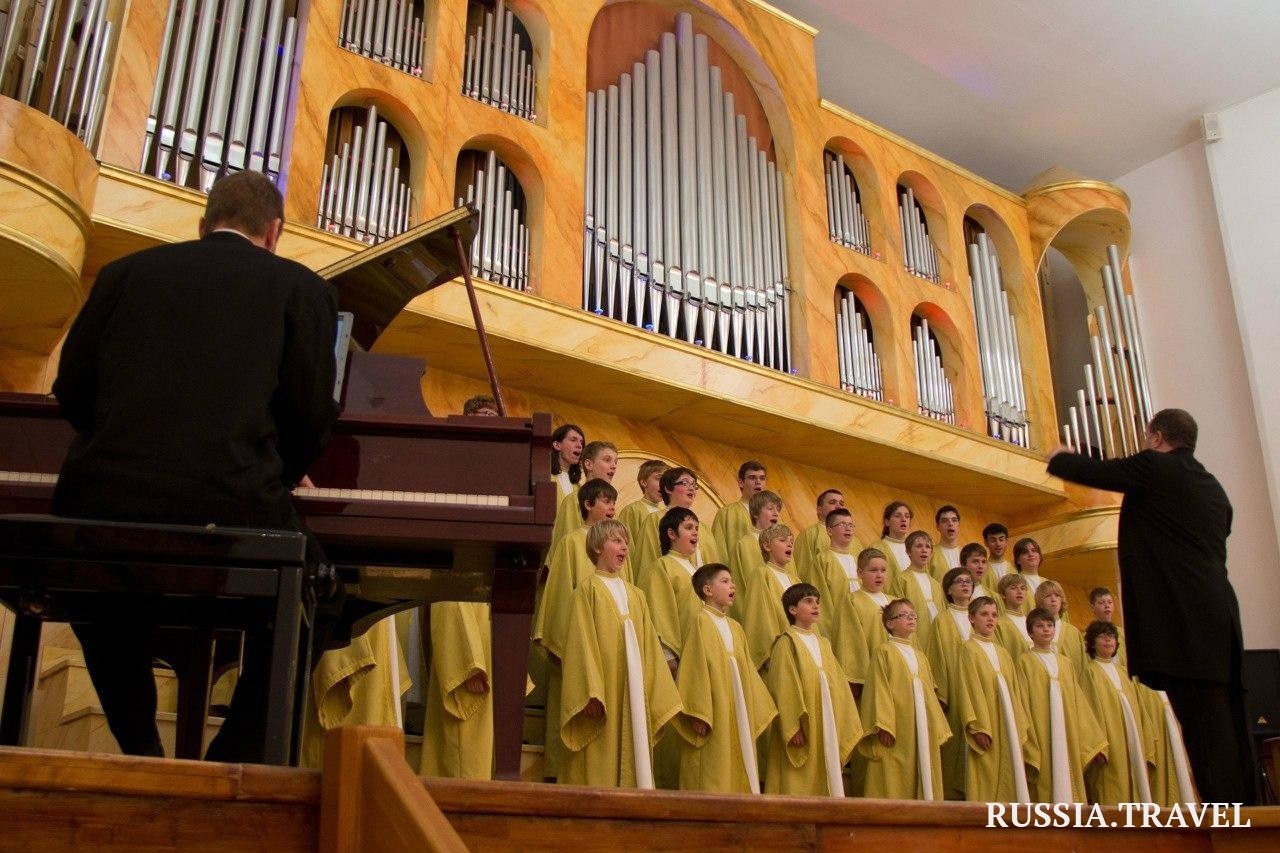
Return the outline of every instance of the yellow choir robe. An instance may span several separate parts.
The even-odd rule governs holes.
[[[964,765],[966,799],[978,802],[1030,802],[1030,780],[1039,764],[1039,755],[1018,672],[1007,652],[992,641],[973,635],[958,651],[958,685],[956,697],[959,708],[957,716],[966,751]],[[977,743],[974,736],[980,733],[991,737],[991,746],[984,750]],[[1007,692],[1009,707],[1005,707],[1000,688],[1001,679]],[[992,665],[991,654],[995,656],[1000,672]],[[1033,768],[1028,777],[1027,765]]]
[[[941,583],[946,573],[959,566],[959,553],[961,546],[954,547],[954,562],[948,557],[945,546],[935,543],[934,549],[928,565],[928,572]]]
[[[859,636],[864,644],[864,650],[857,655],[856,659],[859,663],[859,668],[848,673],[853,684],[865,685],[870,675],[871,662],[880,646],[889,639],[889,635],[882,622],[882,611],[892,598],[883,590],[877,595],[862,589],[852,595],[850,599],[852,612]]]
[[[668,507],[661,512],[650,514],[642,523],[642,532],[632,540],[628,561],[632,569],[631,582],[643,587],[645,571],[662,556],[659,535],[659,524]],[[723,561],[723,555],[716,538],[710,531],[710,526],[700,523],[697,555],[701,561],[694,568],[710,563]]]
[[[777,717],[769,731],[764,788],[767,793],[843,796],[843,784],[839,780],[839,768],[848,762],[862,734],[862,727],[847,679],[828,641],[819,634],[791,625],[776,639],[765,681],[777,707]],[[820,654],[830,714],[824,710],[824,684],[817,665],[806,643],[805,635],[815,639]],[[804,731],[805,745],[796,747],[789,743],[798,731]],[[828,755],[836,767],[828,768]]]
[[[1107,753],[1107,738],[1096,718],[1072,665],[1067,658],[1054,652],[1032,649],[1015,662],[1021,678],[1024,695],[1039,752],[1039,773],[1029,780],[1033,802],[1087,802],[1083,770],[1099,752]],[[1062,703],[1062,733],[1056,749],[1053,729],[1052,686],[1057,683]],[[1056,773],[1060,775],[1063,785],[1063,794],[1060,800],[1055,800],[1054,783]],[[1050,667],[1056,667],[1057,675],[1051,674]]]
[[[821,602],[820,619],[818,625],[820,632],[829,639],[846,674],[865,671],[868,662],[866,641],[861,635],[862,630],[852,609],[852,595],[859,586],[856,571],[851,576],[845,563],[853,563],[854,555],[828,547],[817,556],[812,568],[812,584],[820,590]]]
[[[552,552],[564,536],[586,525],[577,503],[578,489],[576,485],[573,491],[561,499],[558,505],[550,546]]]
[[[430,618],[431,661],[426,697],[422,753],[420,775],[485,780],[492,777],[493,744],[492,664],[490,611],[487,603],[460,602],[438,602],[431,605]],[[490,683],[490,690],[480,694],[470,693],[463,684],[474,675],[483,675]]]
[[[793,555],[797,575],[802,581],[816,585],[813,574],[818,558],[831,547],[831,539],[824,521],[819,521],[804,529],[796,540]],[[856,534],[845,551],[855,556],[863,550],[864,546]]]
[[[1127,658],[1124,629],[1118,624],[1113,623],[1118,635],[1118,645],[1116,657],[1120,665],[1127,670]]]
[[[1149,756],[1151,801],[1169,808],[1175,803],[1194,803],[1199,801],[1184,744],[1181,727],[1170,705],[1166,694],[1144,685],[1135,678],[1132,683],[1141,705],[1142,726],[1153,745],[1153,751]]]
[[[884,587],[885,591],[893,590],[893,585],[899,573],[910,567],[904,556],[901,560],[899,555],[892,546],[903,546],[903,540],[894,540],[884,537],[869,546],[882,552],[885,557],[887,569]]]
[[[749,528],[748,532],[739,537],[724,553],[724,562],[729,565],[734,578],[737,594],[734,604],[730,610],[730,615],[741,622],[746,619],[745,605],[747,588],[755,578],[755,568],[759,566],[764,559],[759,543],[759,532],[754,528]]]
[[[401,697],[413,684],[397,634],[394,616],[376,622],[366,633],[354,638],[348,646],[323,652],[313,671],[304,726],[300,765],[319,768],[323,762],[323,744],[325,731],[344,725],[364,725],[402,727]]]
[[[1025,628],[1025,614],[1015,613],[1003,608],[998,619],[995,634],[995,641],[1009,653],[1012,660],[1016,663],[1020,660],[1023,654],[1033,648],[1033,644],[1028,633]]]
[[[704,604],[695,615],[683,642],[683,651],[676,680],[684,710],[672,723],[681,740],[679,784],[680,790],[734,793],[759,793],[761,789],[755,743],[778,714],[774,702],[749,657],[745,633],[736,621]],[[693,731],[692,720],[703,721],[710,729],[705,736]],[[731,652],[723,639],[727,631],[732,647]]]
[[[648,600],[651,617],[662,645],[678,658],[682,657],[683,639],[692,627],[694,619],[703,607],[703,602],[693,588],[691,579],[698,566],[696,562],[697,553],[687,559],[673,550],[651,565],[644,574],[642,588]]]
[[[663,515],[667,508],[660,503],[653,503],[643,498],[628,504],[616,514],[615,518],[626,526],[632,542],[636,541],[641,531],[644,520],[651,514]]]
[[[916,650],[909,641],[891,637],[878,650],[872,662],[872,671],[862,697],[861,718],[864,733],[857,750],[868,760],[865,781],[865,796],[894,799],[943,799],[944,787],[941,770],[940,748],[952,735],[936,696],[934,682],[926,655]],[[915,683],[919,685],[925,712],[925,731],[918,731]],[[928,777],[922,775],[919,747],[925,737],[929,751],[927,759]],[[892,747],[884,747],[877,735],[882,731],[892,734],[896,740]],[[904,649],[915,658],[917,671],[913,674],[903,654]]]
[[[716,541],[725,547],[726,552],[731,552],[742,537],[754,529],[746,502],[742,500],[736,500],[720,508],[711,525],[702,524],[701,531],[705,532],[709,528]],[[723,553],[722,558],[736,571],[739,567],[730,562],[737,556],[732,553]]]
[[[595,573],[574,591],[567,643],[564,656],[560,722],[562,739],[568,752],[558,775],[562,783],[610,787],[636,787],[640,782],[632,726],[643,726],[649,753],[641,759],[653,766],[653,748],[666,725],[683,707],[652,623],[644,593],[623,580],[628,612],[624,618],[603,576]],[[625,630],[629,621],[637,638],[646,720],[636,721],[631,712]],[[582,713],[592,698],[600,701],[604,708],[604,716],[591,718]]]
[[[957,735],[942,746],[941,755],[946,799],[965,799],[965,743],[962,737],[964,721],[961,717],[959,659],[961,646],[968,640],[971,629],[967,608],[949,604],[935,622],[926,652],[934,677],[938,697],[946,706],[946,715],[949,727]],[[957,614],[963,616],[963,628],[956,618]]]
[[[756,566],[744,571],[742,575],[750,575],[744,595],[739,584],[738,595],[742,597],[742,626],[747,636],[749,652],[755,668],[761,668],[767,660],[776,638],[787,630],[788,622],[781,601],[781,597],[786,588],[799,582],[789,567],[783,568],[771,563],[758,562]],[[778,572],[786,576],[786,587],[778,576]]]
[[[1093,659],[1089,664],[1083,686],[1109,743],[1108,763],[1102,766],[1094,765],[1086,769],[1085,782],[1091,801],[1105,805],[1114,805],[1120,802],[1151,802],[1149,759],[1155,752],[1155,742],[1143,731],[1141,708],[1136,691],[1126,672],[1118,667],[1114,660],[1109,662]],[[1120,687],[1114,685],[1107,671],[1109,667],[1113,672]],[[1131,715],[1126,716],[1125,699]]]
[[[989,559],[987,567],[987,575],[992,578],[990,585],[991,590],[995,590],[1000,579],[1006,575],[1017,571],[1008,559],[997,561],[993,559]]]
[[[1059,618],[1056,622],[1056,636],[1053,644],[1054,650],[1068,658],[1078,673],[1084,674],[1088,660],[1083,635],[1077,627],[1065,618]]]
[[[913,643],[918,649],[927,650],[932,633],[934,620],[944,614],[947,606],[947,601],[937,580],[932,577],[925,568],[918,570],[909,568],[899,573],[893,586],[889,586],[891,596],[908,599],[917,613],[917,630],[913,638]]]

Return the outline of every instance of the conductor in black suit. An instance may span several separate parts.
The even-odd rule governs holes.
[[[1146,431],[1147,449],[1123,459],[1102,461],[1058,449],[1049,457],[1049,472],[1075,483],[1124,494],[1120,515],[1118,551],[1129,670],[1146,685],[1166,692],[1182,727],[1189,758],[1200,795],[1207,802],[1254,802],[1252,750],[1243,702],[1242,671],[1242,636],[1237,599],[1226,573],[1226,540],[1231,531],[1232,507],[1221,485],[1194,456],[1198,429],[1193,417],[1183,410],[1165,409],[1155,414]]]
[[[63,413],[77,432],[63,465],[53,499],[54,513],[81,518],[299,529],[289,495],[323,447],[337,412],[334,400],[336,297],[333,287],[303,265],[274,256],[284,219],[280,192],[263,174],[245,171],[221,179],[210,190],[198,240],[145,250],[105,265],[67,337],[53,390]],[[157,729],[150,628],[76,626],[88,670],[114,736],[125,754],[163,756]],[[263,737],[259,715],[266,692],[266,636],[248,631],[241,675],[225,722],[206,753],[209,760],[262,761]]]

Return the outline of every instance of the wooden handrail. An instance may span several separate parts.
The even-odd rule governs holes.
[[[324,853],[377,853],[381,851],[464,853],[468,849],[424,787],[423,780],[415,774],[404,759],[404,732],[390,727],[352,726],[332,730],[326,733],[321,787],[320,850]]]

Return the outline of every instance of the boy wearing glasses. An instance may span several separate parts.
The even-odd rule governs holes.
[[[737,484],[740,491],[740,499],[721,508],[712,522],[711,531],[718,542],[731,549],[747,533],[751,530],[753,521],[749,509],[749,503],[752,496],[765,490],[768,472],[763,464],[754,460],[748,460],[739,467],[737,474]]]
[[[817,521],[804,529],[797,538],[795,558],[796,572],[805,582],[814,583],[813,574],[818,558],[827,550],[830,537],[828,533],[827,518],[832,511],[846,508],[843,494],[838,489],[827,489],[818,496],[816,507]],[[855,555],[865,546],[855,536],[847,546],[848,550]]]

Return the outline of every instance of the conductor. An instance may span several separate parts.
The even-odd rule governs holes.
[[[1176,408],[1156,412],[1146,430],[1146,450],[1120,460],[1102,461],[1057,449],[1049,458],[1048,472],[1075,483],[1124,494],[1120,515],[1118,551],[1129,668],[1146,686],[1166,691],[1183,730],[1188,755],[1200,795],[1205,802],[1253,802],[1252,749],[1243,705],[1242,666],[1242,636],[1237,599],[1226,572],[1226,540],[1231,530],[1232,507],[1221,485],[1194,456],[1198,427],[1190,414]]]
[[[338,411],[333,400],[336,297],[333,287],[303,265],[274,256],[283,223],[283,199],[274,184],[261,173],[243,171],[218,180],[209,193],[197,240],[148,249],[105,265],[67,337],[53,390],[63,413],[77,433],[64,462],[53,499],[54,513],[82,518],[299,529],[289,492],[322,450]],[[133,628],[75,626],[88,670],[113,734],[125,754],[163,756],[156,724],[157,697],[152,674],[151,628],[142,624]],[[243,668],[225,722],[206,752],[209,760],[261,762],[264,736],[257,715],[266,694],[266,637],[246,632]]]

